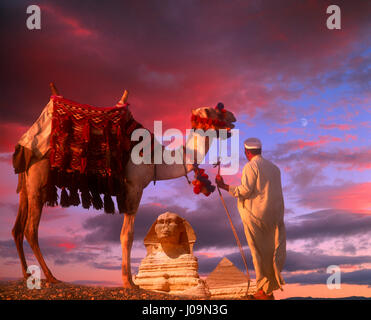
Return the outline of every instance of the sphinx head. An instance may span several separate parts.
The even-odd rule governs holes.
[[[159,243],[166,243],[179,244],[181,239],[182,232],[184,231],[183,220],[181,217],[174,213],[167,212],[157,217],[155,228],[155,230]]]
[[[158,216],[144,239],[144,244],[147,250],[147,255],[157,254],[162,252],[171,258],[175,258],[183,254],[188,254],[193,252],[193,247],[196,237],[193,229],[187,220],[172,212],[166,212]]]

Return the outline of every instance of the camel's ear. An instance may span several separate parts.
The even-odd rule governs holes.
[[[128,98],[128,94],[129,94],[127,90],[125,90],[121,99],[119,102],[120,104],[124,104],[126,103]]]
[[[52,95],[58,96],[59,94],[57,89],[54,83],[52,81],[50,84],[50,87]]]

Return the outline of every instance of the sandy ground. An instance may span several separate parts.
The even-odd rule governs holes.
[[[25,280],[20,280],[16,281],[0,281],[0,300],[173,300],[192,299],[192,297],[182,297],[154,292],[140,289],[124,289],[121,287],[109,287],[89,286],[77,285],[63,282],[55,284],[50,284],[43,280],[42,280],[40,289],[28,289]]]

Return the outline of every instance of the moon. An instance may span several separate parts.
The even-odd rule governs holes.
[[[308,125],[308,120],[305,118],[301,118],[300,121],[302,126],[305,127]]]

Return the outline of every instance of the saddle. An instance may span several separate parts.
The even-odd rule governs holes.
[[[83,208],[89,209],[92,205],[97,210],[104,208],[105,213],[115,213],[115,207],[111,196],[116,197],[118,210],[121,214],[126,212],[125,203],[125,168],[130,158],[131,150],[138,141],[131,141],[130,137],[133,131],[138,128],[144,128],[141,124],[134,120],[127,103],[122,103],[111,108],[99,108],[75,102],[53,94],[50,101],[52,109],[48,109],[51,119],[51,125],[47,125],[50,121],[44,120],[38,122],[39,127],[38,136],[34,137],[26,132],[27,141],[41,141],[40,137],[50,140],[47,151],[41,158],[48,158],[50,162],[50,171],[47,186],[47,194],[46,205],[53,206],[58,205],[57,187],[61,189],[60,202],[61,207],[75,206],[82,204]],[[31,159],[37,158],[36,151],[18,144],[13,157],[13,165],[17,174],[27,170],[32,163]],[[43,119],[48,119],[44,112]],[[37,132],[30,129],[29,132]]]
[[[56,187],[61,188],[61,205],[65,207],[71,205],[75,206],[81,204],[85,208],[92,206],[98,210],[104,208],[105,213],[115,213],[115,208],[111,197],[115,195],[119,213],[125,212],[125,191],[124,170],[130,157],[131,150],[137,142],[132,142],[130,138],[133,130],[144,127],[134,120],[127,104],[110,108],[99,108],[81,104],[59,97],[53,97],[53,112],[50,145],[50,180],[48,185],[51,190],[48,200],[49,204],[55,203],[55,197]],[[81,194],[81,202],[79,197],[78,190]],[[104,194],[104,201],[100,198]]]

